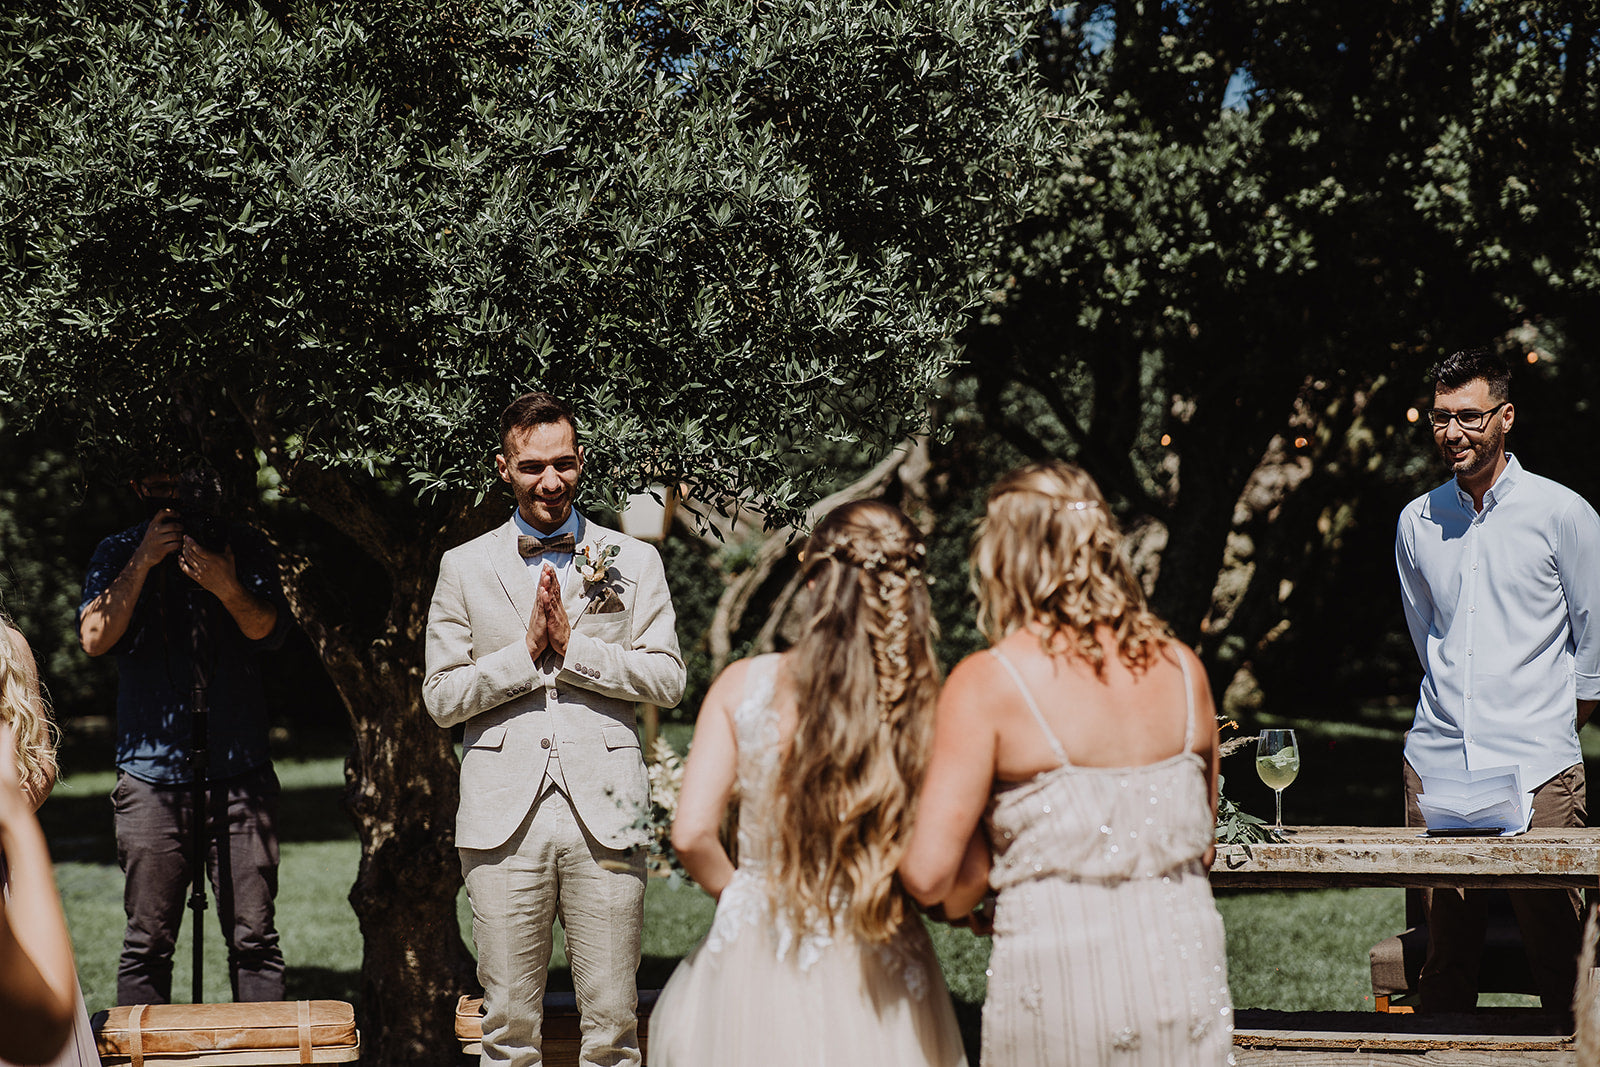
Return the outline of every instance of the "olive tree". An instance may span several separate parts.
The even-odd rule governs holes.
[[[68,423],[93,463],[152,455],[212,465],[246,506],[264,485],[314,512],[381,572],[380,592],[356,594],[347,569],[278,536],[285,590],[348,708],[355,741],[346,776],[363,855],[351,899],[365,936],[361,1010],[374,1063],[448,1061],[450,997],[472,983],[454,912],[460,873],[450,830],[457,790],[452,740],[423,714],[420,692],[424,620],[440,553],[505,515],[488,490],[497,410],[533,385],[566,395],[582,414],[592,501],[652,482],[689,485],[697,498],[794,518],[830,477],[823,444],[878,453],[919,424],[926,393],[956,357],[952,342],[983,285],[995,236],[1078,133],[1085,100],[1040,84],[1021,47],[1042,17],[969,0],[908,4],[859,0],[700,0],[648,8],[610,3],[146,4],[69,0],[0,22],[0,115],[7,141],[0,201],[0,399],[35,418]]]

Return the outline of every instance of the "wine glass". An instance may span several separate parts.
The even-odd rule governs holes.
[[[1256,768],[1259,776],[1264,783],[1274,790],[1276,805],[1275,833],[1283,833],[1281,796],[1284,789],[1296,779],[1300,765],[1300,757],[1294,730],[1273,729],[1260,731],[1256,756]]]

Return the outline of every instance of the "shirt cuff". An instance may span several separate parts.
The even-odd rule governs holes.
[[[1574,672],[1576,699],[1581,700],[1593,700],[1600,699],[1600,675],[1586,674]]]

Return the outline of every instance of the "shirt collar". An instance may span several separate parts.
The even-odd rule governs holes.
[[[1506,452],[1506,468],[1484,494],[1484,511],[1503,502],[1515,488],[1523,471],[1514,453]],[[1470,512],[1473,508],[1472,497],[1456,483],[1457,498]]]
[[[575,506],[569,514],[568,519],[556,530],[550,533],[545,533],[535,530],[521,515],[518,509],[513,509],[513,520],[521,534],[533,536],[543,540],[569,533],[573,535],[575,541],[578,540],[578,534],[581,518]]]

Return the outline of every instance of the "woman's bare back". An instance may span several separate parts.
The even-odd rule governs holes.
[[[1103,635],[1104,661],[1101,672],[1060,640],[1047,652],[1035,632],[1017,631],[996,646],[1016,669],[1072,764],[1087,767],[1134,767],[1157,763],[1183,751],[1189,704],[1184,672],[1177,657],[1193,655],[1174,641],[1161,650],[1146,669],[1135,671],[1117,657],[1114,641]],[[1023,694],[1001,664],[988,656],[994,677],[993,696],[997,736],[996,777],[1019,782],[1056,767],[1058,762],[1028,708]],[[1203,724],[1196,723],[1196,741],[1207,736]]]

